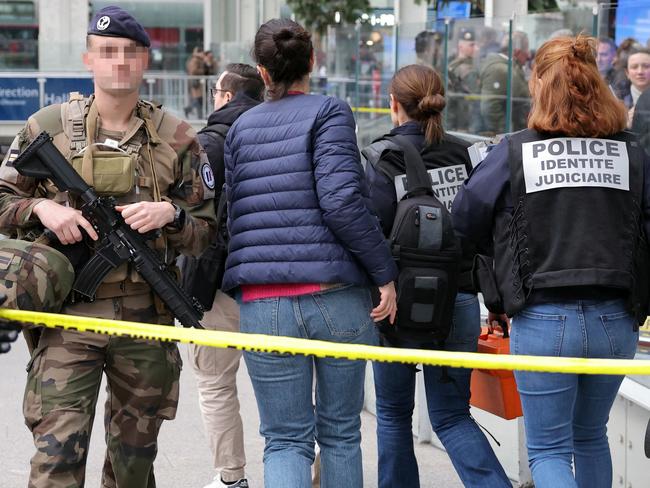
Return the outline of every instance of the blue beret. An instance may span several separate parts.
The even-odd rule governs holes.
[[[107,6],[96,13],[91,22],[88,29],[87,34],[91,35],[128,38],[145,47],[150,47],[150,40],[148,35],[143,27],[134,17],[124,10],[116,6]]]

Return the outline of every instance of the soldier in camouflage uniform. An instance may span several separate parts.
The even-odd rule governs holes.
[[[470,29],[461,29],[459,35],[457,56],[449,64],[448,68],[449,74],[447,114],[447,128],[450,130],[466,132],[478,132],[481,126],[478,122],[480,115],[479,101],[468,98],[470,94],[477,95],[480,91],[478,70],[475,64],[477,51],[476,41],[474,31]]]
[[[209,233],[214,221],[214,179],[208,162],[190,125],[138,98],[139,90],[148,61],[149,38],[140,24],[119,7],[105,7],[90,23],[84,62],[94,77],[94,95],[87,99],[72,95],[70,102],[45,108],[30,117],[25,128],[18,134],[0,168],[0,232],[22,237],[35,227],[46,227],[55,233],[64,251],[78,244],[87,232],[86,241],[98,239],[94,230],[77,209],[78,201],[47,182],[21,176],[12,166],[13,159],[41,130],[49,131],[55,144],[88,183],[92,183],[98,193],[117,196],[119,210],[128,225],[142,233],[162,228],[162,236],[154,244],[171,266],[177,253],[197,255],[207,246]],[[37,450],[31,461],[30,487],[83,487],[88,446],[102,374],[106,372],[108,387],[105,421],[107,449],[102,478],[102,487],[136,488],[155,487],[153,463],[157,450],[157,435],[163,419],[174,419],[178,398],[181,360],[175,344],[46,328],[31,355],[23,409],[27,425],[32,432]],[[62,311],[67,314],[155,323],[172,324],[173,319],[135,270],[124,264],[111,272],[97,290],[96,301],[89,303],[70,298]]]

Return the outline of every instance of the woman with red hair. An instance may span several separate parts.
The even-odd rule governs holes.
[[[650,228],[650,191],[646,178],[650,161],[633,134],[626,132],[626,108],[612,93],[598,72],[595,56],[596,39],[580,35],[576,37],[562,37],[546,42],[537,52],[529,86],[533,102],[527,129],[505,137],[474,170],[454,202],[452,214],[458,233],[495,257],[495,274],[506,314],[512,318],[511,349],[513,354],[597,358],[633,358],[636,349],[639,325],[648,313],[648,257],[646,236]],[[530,465],[536,488],[590,487],[612,487],[612,466],[605,424],[623,376],[542,373],[518,371],[515,375],[523,407]]]

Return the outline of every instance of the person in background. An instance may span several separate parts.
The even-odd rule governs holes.
[[[421,65],[439,68],[442,63],[443,54],[442,39],[442,34],[439,32],[426,30],[419,32],[415,38],[415,43],[416,63]]]
[[[508,36],[502,40],[502,49],[500,53],[488,55],[480,72],[480,90],[481,96],[480,109],[484,131],[492,135],[503,133],[506,129],[506,103],[508,79]],[[512,74],[512,120],[511,131],[515,131],[525,127],[530,104],[528,99],[529,95],[526,78],[523,69],[530,56],[528,37],[524,32],[515,31],[512,36],[513,51]]]
[[[375,217],[366,206],[367,189],[356,143],[355,122],[349,106],[338,98],[309,94],[309,77],[315,61],[310,33],[289,19],[273,19],[262,25],[256,33],[252,54],[267,89],[267,101],[241,115],[233,125],[226,140],[225,156],[228,205],[229,250],[223,288],[238,295],[240,302],[240,331],[357,344],[375,344],[377,339],[374,321],[396,317],[396,295],[393,281],[398,271]],[[363,482],[360,443],[360,416],[364,395],[365,362],[245,351],[244,356],[257,401],[260,417],[260,433],[265,437],[264,472],[266,487],[310,488],[315,439],[321,452],[321,488],[362,488]],[[378,287],[378,304],[373,308],[371,290]],[[315,407],[312,402],[314,374],[316,379]]]
[[[602,37],[598,39],[597,58],[597,63],[599,71],[608,85],[613,86],[615,80],[616,72],[614,65],[617,49],[615,42],[610,38]]]
[[[627,75],[627,61],[629,56],[632,51],[644,48],[633,38],[626,38],[618,46],[614,63],[615,72],[611,86],[617,98],[624,101],[625,105],[630,109],[632,105],[632,99],[630,91],[631,86],[630,81]]]
[[[480,119],[480,106],[478,100],[468,99],[468,95],[472,94],[476,95],[480,92],[479,75],[476,65],[477,46],[473,29],[464,28],[459,31],[459,37],[457,47],[457,56],[449,63],[448,72],[449,81],[448,88],[447,124],[452,130],[466,132],[478,133],[481,128]]]
[[[634,135],[626,131],[626,109],[603,80],[596,63],[596,39],[582,36],[556,38],[543,44],[537,52],[529,86],[533,102],[527,130],[508,136],[489,152],[461,188],[451,211],[458,234],[474,243],[483,252],[494,252],[496,280],[506,313],[512,320],[510,345],[512,354],[593,358],[634,358],[638,339],[638,327],[648,315],[648,259],[647,238],[650,227],[650,192],[647,175],[650,162]],[[530,468],[536,488],[611,488],[612,466],[606,423],[623,376],[562,374],[514,371],[522,404]],[[607,168],[574,162],[594,161],[607,155]]]
[[[195,47],[191,55],[186,62],[186,73],[193,77],[204,77],[216,74],[218,66],[218,64],[211,51],[204,51],[199,47]],[[185,117],[192,115],[199,119],[204,118],[204,97],[206,93],[206,82],[205,78],[193,78],[188,81],[190,102],[185,108]]]
[[[498,41],[498,31],[494,28],[485,26],[480,30],[478,40],[479,51],[477,63],[477,67],[480,69],[486,57],[491,54],[499,53],[501,49],[500,43]]]
[[[371,201],[376,212],[380,217],[385,237],[391,232],[398,198],[392,178],[388,178],[375,167],[391,136],[403,135],[420,151],[427,169],[449,168],[454,175],[469,174],[472,168],[467,149],[469,144],[446,133],[442,125],[442,111],[445,107],[444,88],[440,77],[433,68],[409,64],[395,74],[389,87],[391,119],[395,128],[362,151],[368,161],[365,166]],[[462,368],[448,368],[424,366],[423,371],[428,413],[433,429],[445,448],[464,486],[469,487],[495,487],[510,488],[511,484],[485,436],[471,416],[469,403],[471,370]],[[418,468],[413,448],[412,420],[417,369],[413,365],[383,362],[373,362],[376,398],[378,453],[378,488],[405,487],[419,488]],[[479,304],[471,277],[473,254],[471,249],[464,246],[459,293],[456,298],[452,327],[442,349],[450,351],[476,352],[481,329]],[[407,340],[395,333],[391,325],[381,326],[381,343],[386,346],[428,349],[441,349],[440,345],[432,341]],[[390,159],[392,165],[400,164],[405,171],[403,152],[391,146],[390,151],[397,151],[398,157]],[[460,183],[444,181],[436,184],[447,185]]]
[[[626,75],[630,82],[630,92],[629,97],[624,100],[629,109],[628,114],[628,126],[631,126],[635,107],[638,99],[650,86],[650,50],[646,49],[639,49],[631,51],[627,59],[627,65],[625,71]]]
[[[650,90],[645,90],[639,97],[635,106],[631,130],[636,133],[640,140],[645,151],[650,155]]]
[[[237,394],[236,377],[242,352],[235,349],[221,349],[189,344],[190,363],[196,376],[200,407],[211,449],[216,476],[205,488],[218,488],[228,486],[235,488],[248,488],[244,470],[246,461],[244,448],[243,429]],[[225,180],[224,151],[225,138],[230,128],[238,117],[261,102],[263,98],[264,84],[256,69],[248,64],[235,63],[227,65],[211,91],[215,111],[209,115],[207,126],[198,132],[199,141],[206,152],[212,168],[215,180],[215,206],[219,202],[221,191]],[[217,289],[213,306],[204,316],[202,324],[206,329],[239,332],[239,307],[234,299]],[[193,268],[186,267],[187,273]]]

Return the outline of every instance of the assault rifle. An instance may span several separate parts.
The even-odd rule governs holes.
[[[81,208],[82,214],[93,226],[99,237],[94,254],[77,275],[72,289],[93,300],[98,287],[110,271],[125,262],[131,262],[137,271],[181,323],[185,327],[202,328],[199,322],[203,316],[203,309],[196,299],[188,297],[176,281],[174,276],[157,255],[146,243],[144,237],[125,223],[120,213],[115,210],[116,200],[112,197],[101,197],[86,183],[54,145],[48,133],[43,130],[13,162],[15,169],[22,175],[39,179],[50,179],[60,191],[68,191],[79,198],[83,204]]]

